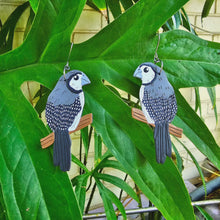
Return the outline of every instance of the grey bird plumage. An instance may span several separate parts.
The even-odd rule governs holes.
[[[71,162],[71,142],[69,134],[69,131],[75,130],[79,123],[82,113],[84,105],[84,94],[82,88],[82,86],[90,83],[90,81],[86,75],[82,72],[78,70],[73,70],[65,74],[65,78],[61,76],[55,87],[49,96],[47,101],[46,108],[46,116],[47,122],[49,126],[53,131],[55,135],[53,154],[53,161],[55,166],[60,166],[61,171],[66,171],[70,170]]]
[[[173,88],[169,82],[164,71],[153,63],[146,62],[140,65],[136,70],[133,76],[142,79],[142,85],[140,89],[139,96],[141,103],[142,110],[148,122],[155,124],[154,135],[155,144],[156,150],[156,158],[158,163],[164,163],[167,156],[171,157],[171,142],[169,132],[169,125],[175,116],[177,111],[177,107],[175,95]]]

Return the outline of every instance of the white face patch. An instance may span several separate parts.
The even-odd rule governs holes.
[[[155,77],[155,73],[152,69],[151,67],[144,65],[139,68],[142,70],[142,83],[147,84],[145,83],[150,83]]]
[[[82,85],[81,81],[82,75],[81,74],[77,74],[73,77],[72,77],[69,83],[69,86],[73,88],[75,90],[81,90],[82,89]]]

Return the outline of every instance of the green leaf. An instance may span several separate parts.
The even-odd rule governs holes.
[[[101,157],[101,161],[104,161],[102,160],[107,159],[113,157],[113,155],[109,149],[107,149],[107,150]]]
[[[107,5],[110,9],[114,18],[117,18],[122,12],[121,13],[121,9],[120,5],[119,0],[106,0]]]
[[[161,35],[160,45],[158,51],[159,58],[163,60],[164,64],[164,69],[168,75],[169,81],[177,88],[196,87],[200,86],[207,87],[211,87],[216,85],[220,83],[220,74],[218,71],[220,67],[220,61],[219,56],[220,48],[220,44],[203,40],[192,34],[187,32],[178,30],[173,30],[175,31],[166,32]]]
[[[5,206],[3,197],[2,192],[2,188],[0,184],[0,219],[4,220],[8,219],[7,215],[7,211]]]
[[[178,111],[176,116],[173,121],[173,124],[183,129],[183,132],[200,151],[209,158],[216,167],[220,168],[220,149],[218,145],[216,143],[211,133],[208,129],[207,127],[189,105],[180,93],[178,90],[175,91],[178,105]]]
[[[178,29],[181,23],[181,15],[180,11],[178,11],[173,15],[172,16],[172,17],[168,19],[168,20],[164,25],[163,27],[165,31],[170,30]]]
[[[193,161],[193,162],[195,165],[197,169],[202,180],[203,188],[204,186],[205,195],[207,195],[207,189],[204,175],[203,174],[202,170],[197,160],[196,159],[187,147],[180,141],[176,138],[175,138],[184,148],[190,156]]]
[[[183,213],[186,217],[190,219],[190,210],[187,206],[187,199],[190,202],[187,192],[180,194],[179,191],[184,192],[185,186],[179,177],[179,173],[173,163],[169,160],[162,166],[157,164],[155,160],[155,152],[153,149],[152,137],[148,136],[147,126],[130,119],[129,115],[130,113],[130,109],[126,109],[124,104],[119,106],[124,115],[118,115],[118,118],[122,118],[120,122],[127,121],[126,134],[122,123],[118,124],[108,115],[106,115],[106,111],[98,113],[99,121],[94,121],[94,125],[98,131],[102,128],[102,133],[104,142],[124,167],[129,175],[134,179],[136,183],[147,197],[156,204],[154,204],[162,210],[164,215],[171,216],[181,212],[178,207],[180,207],[189,212]],[[141,147],[144,155],[146,156],[149,163],[145,163],[135,148],[136,147]],[[184,199],[184,206],[172,206],[172,210],[168,209],[170,205],[175,199],[175,203],[181,203]],[[96,103],[92,99],[91,102],[86,104],[93,104],[96,109],[100,109],[97,103]],[[110,106],[116,106],[120,103],[113,102]],[[159,200],[168,201],[161,204]],[[97,86],[95,92],[99,93]],[[131,125],[136,129],[130,129]],[[168,214],[167,210],[171,211],[172,213]],[[178,214],[179,218],[182,218],[181,214]],[[102,93],[104,96],[105,101],[106,95]],[[140,129],[144,127],[146,128],[144,130]],[[174,184],[177,180],[178,184]],[[161,191],[163,191],[163,195],[161,195]],[[131,141],[133,138],[133,144]],[[178,194],[178,197],[174,196]],[[183,196],[182,200],[180,196]],[[152,166],[151,168],[150,162]]]
[[[103,204],[104,206],[107,219],[112,220],[117,219],[116,214],[115,216],[115,212],[111,201],[106,193],[105,189],[102,183],[97,179],[95,179],[97,185],[99,190],[100,195],[103,201]]]
[[[88,127],[84,127],[86,128],[81,129],[81,131],[80,131],[84,147],[85,151],[85,157],[87,158],[88,155],[89,145],[90,142],[89,139]],[[91,137],[90,138],[91,140]]]
[[[30,12],[27,22],[24,33],[24,35],[23,39],[25,39],[31,28],[35,15],[35,14],[32,8],[30,8]]]
[[[120,0],[121,3],[125,10],[129,9],[132,5],[133,7],[133,3],[132,0]]]
[[[204,217],[206,220],[213,220],[213,219],[202,207],[198,206],[196,206],[196,207]]]
[[[27,8],[29,6],[29,2],[26,2],[16,8],[8,18],[2,27],[1,31],[0,32],[0,54],[4,53],[12,49],[14,36],[14,33],[16,25],[19,19],[23,13]]]
[[[95,6],[101,10],[105,10],[106,8],[106,4],[105,0],[93,0],[91,1],[95,4],[93,5],[97,5]]]
[[[48,149],[42,150],[40,144],[40,139],[48,134],[47,130],[28,101],[24,97],[20,89],[21,84],[27,80],[36,80],[42,77],[36,74],[38,71],[45,76],[45,66],[36,67],[32,62],[39,62],[40,57],[46,46],[52,32],[57,33],[53,28],[58,23],[57,19],[59,12],[67,12],[71,5],[72,11],[82,11],[83,7],[82,2],[68,1],[55,1],[41,1],[35,20],[24,44],[15,50],[4,55],[0,56],[0,60],[5,64],[1,65],[0,84],[0,118],[1,122],[0,127],[1,134],[0,141],[0,179],[3,197],[7,213],[9,219],[81,219],[81,213],[74,193],[67,174],[62,172],[53,165],[51,151]],[[77,21],[80,13],[75,14],[69,18],[69,13],[62,13],[62,22],[67,22],[71,18],[74,25]],[[56,75],[56,66],[52,71]],[[39,71],[38,67],[43,68]],[[19,72],[17,68],[21,67]]]
[[[45,87],[41,85],[39,90],[38,90],[34,96],[34,100],[35,98],[39,98],[43,95],[51,92],[51,90],[46,87]]]
[[[182,14],[181,12],[182,18],[182,25],[188,30],[192,33],[196,35],[195,31],[192,27],[188,16],[184,8],[182,6],[181,10]]]
[[[110,85],[106,85],[107,89],[108,88],[115,94],[119,97],[121,97],[121,95],[118,91],[118,90],[114,88],[114,87]]]
[[[33,11],[35,12],[33,13],[36,13],[38,8],[38,5],[40,1],[38,0],[29,0],[31,6]]]
[[[86,3],[86,4],[95,10],[100,12],[99,8],[94,4],[92,0],[87,0]]]
[[[197,87],[194,88],[195,92],[195,111],[196,113],[199,108],[199,110],[200,118],[204,121],[203,117],[202,116],[202,111],[201,102],[199,88]]]
[[[121,213],[123,217],[123,219],[127,220],[125,219],[127,219],[125,210],[123,205],[119,199],[117,198],[115,194],[106,187],[105,188],[103,184],[103,189],[101,190],[104,190],[106,195],[109,199],[109,200],[113,202]]]
[[[178,29],[182,23],[182,18],[180,10],[179,10],[174,14],[175,22],[175,28]]]
[[[95,163],[98,164],[100,159],[101,159],[102,153],[102,140],[100,135],[95,131],[94,134],[94,145],[95,151],[94,149],[95,153]]]
[[[206,0],[204,6],[203,7],[201,19],[204,19],[202,18],[207,17],[214,2],[214,0]]]
[[[72,162],[73,162],[83,169],[88,173],[90,172],[84,164],[77,158],[72,154],[71,157]]]
[[[125,170],[123,166],[117,161],[113,160],[108,160],[108,158],[106,158],[102,160],[95,168],[95,170],[101,169],[107,167],[109,167],[120,170],[124,172],[125,172]]]
[[[216,125],[218,122],[218,116],[216,102],[216,92],[215,87],[209,87],[211,88],[207,88],[207,89],[210,99],[212,103],[212,107],[214,110],[216,121]]]
[[[173,143],[172,142],[172,146],[176,156],[177,163],[177,167],[180,173],[182,174],[183,164],[182,158],[181,157],[178,151]]]
[[[40,146],[40,139],[48,134],[43,124],[36,116],[36,114],[31,106],[24,97],[22,93],[13,86],[11,92],[6,89],[0,91],[0,101],[1,105],[0,112],[0,117],[1,123],[0,128],[1,132],[0,147],[0,179],[4,201],[9,219],[42,218],[42,219],[59,218],[71,216],[76,216],[80,218],[81,215],[77,207],[77,203],[67,175],[56,169],[52,164],[51,155],[49,150],[42,150]],[[13,92],[15,91],[20,102],[15,101],[13,97]],[[29,109],[24,115],[23,109]],[[66,204],[65,208],[60,205],[64,203]],[[74,209],[67,209],[73,205]],[[2,92],[3,91],[7,91],[7,95]],[[57,213],[53,210],[60,211]],[[19,108],[20,104],[23,108]],[[57,192],[53,192],[55,188]]]
[[[77,199],[77,201],[79,202],[80,210],[81,208],[81,213],[85,212],[84,211],[85,202],[86,196],[86,188],[88,180],[89,176],[90,177],[89,173],[85,173],[80,175],[72,179],[72,183],[74,187],[75,185],[75,191]]]
[[[47,92],[43,94],[37,102],[35,106],[35,110],[37,111],[39,115],[44,111],[46,105],[47,99],[51,91],[49,89]]]
[[[96,173],[94,175],[95,178],[101,179],[110,183],[111,183],[116,186],[128,193],[130,196],[138,202],[139,202],[139,199],[137,195],[129,185],[121,179],[115,176],[110,175],[106,174]]]

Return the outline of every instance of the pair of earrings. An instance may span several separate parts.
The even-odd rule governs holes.
[[[71,162],[71,142],[69,132],[74,131],[77,127],[80,121],[85,101],[82,87],[90,83],[89,78],[82,72],[78,70],[72,70],[67,73],[65,71],[70,69],[67,60],[67,64],[64,68],[64,74],[60,78],[52,92],[49,95],[46,106],[46,115],[47,123],[54,133],[54,138],[53,161],[55,166],[60,166],[61,171],[66,171],[70,170]],[[149,63],[144,63],[138,66],[134,73],[134,77],[140,78],[143,81],[140,89],[139,96],[143,113],[148,122],[155,125],[154,136],[156,151],[156,158],[158,163],[164,163],[166,156],[171,156],[171,142],[169,132],[169,124],[173,119],[177,111],[177,107],[175,95],[173,87],[171,86],[161,65],[161,68],[154,64],[147,62]],[[158,58],[157,53],[155,53],[155,62],[161,62]],[[72,43],[69,55],[69,57],[72,49]]]

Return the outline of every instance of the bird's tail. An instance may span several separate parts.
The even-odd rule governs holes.
[[[166,155],[167,156],[171,157],[172,151],[171,142],[169,132],[169,123],[167,122],[156,122],[155,125],[154,136],[156,151],[156,158],[158,163],[164,163],[166,159]]]
[[[68,130],[62,130],[56,129],[55,132],[55,136],[53,154],[53,161],[55,166],[60,166],[60,169],[63,171],[68,171],[70,170],[71,162],[71,142]]]

